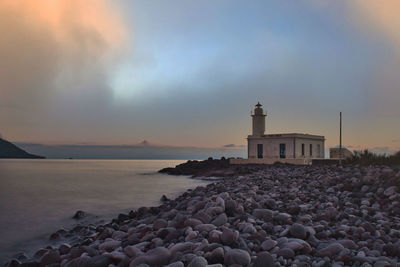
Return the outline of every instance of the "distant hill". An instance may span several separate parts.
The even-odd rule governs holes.
[[[223,156],[227,158],[232,157],[247,157],[247,149],[240,147],[225,147],[215,148],[193,147],[186,147],[170,146],[159,144],[154,144],[148,141],[144,141],[134,145],[87,145],[83,144],[77,145],[50,145],[27,143],[15,143],[20,147],[33,153],[45,156],[46,158],[55,159],[64,159],[68,158],[79,159],[177,159],[181,160],[194,159],[207,159],[208,157],[219,158]]]
[[[32,159],[36,158],[36,159],[40,158],[44,158],[44,157],[31,154],[11,143],[1,138],[0,139],[0,158],[32,158]]]

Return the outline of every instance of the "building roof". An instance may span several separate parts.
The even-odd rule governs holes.
[[[325,140],[325,137],[320,135],[315,135],[299,133],[282,133],[280,134],[266,134],[261,136],[257,136],[249,135],[248,138],[254,139],[259,138],[264,139],[283,138],[299,138],[312,139]]]

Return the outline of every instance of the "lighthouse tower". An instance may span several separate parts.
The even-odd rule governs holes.
[[[258,102],[255,109],[254,110],[254,114],[250,115],[252,116],[252,135],[255,136],[263,136],[265,133],[265,119],[266,115],[263,110],[262,105]]]

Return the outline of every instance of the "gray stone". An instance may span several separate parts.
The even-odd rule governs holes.
[[[332,257],[338,254],[343,250],[345,249],[344,246],[339,243],[333,243],[322,249],[318,250],[317,254],[320,256],[325,257]]]
[[[293,249],[289,248],[282,248],[277,251],[277,255],[281,256],[287,259],[289,258],[293,258],[295,255],[295,251],[294,253]]]
[[[257,257],[254,263],[253,267],[274,267],[275,265],[274,260],[270,253],[265,251],[257,254]]]
[[[303,239],[303,240],[306,239],[307,235],[307,233],[305,227],[303,225],[296,223],[294,223],[290,228],[290,235],[296,238]]]
[[[190,261],[190,262],[188,266],[189,267],[206,267],[208,263],[206,259],[203,257],[199,256],[194,258]]]
[[[69,253],[69,252],[71,248],[72,247],[68,244],[64,243],[65,244],[61,244],[59,247],[59,251],[61,255],[63,255]]]
[[[209,254],[208,258],[207,256],[207,261],[212,264],[219,263],[223,263],[224,261],[224,251],[222,247],[220,247],[215,249]]]
[[[384,192],[385,197],[386,196],[390,196],[395,194],[397,191],[397,186],[390,186],[392,187],[388,187]]]
[[[184,267],[184,263],[181,261],[176,261],[178,262],[174,262],[166,266],[167,267]]]
[[[110,252],[114,250],[120,246],[121,245],[121,241],[117,241],[113,240],[114,241],[107,241],[99,245],[99,250],[104,252],[105,251]]]
[[[204,231],[208,232],[212,230],[215,230],[217,227],[215,225],[211,224],[199,224],[194,227],[194,229],[200,232]]]
[[[224,213],[222,213],[216,217],[211,223],[216,226],[220,226],[223,225],[228,222],[228,219],[226,214]]]
[[[156,230],[160,230],[158,229],[164,228],[168,226],[168,222],[166,220],[162,219],[158,219],[153,222],[153,228]]]
[[[60,254],[58,250],[52,250],[43,255],[43,256],[40,260],[40,265],[43,266],[44,266],[56,263],[60,263],[61,261],[61,259]]]
[[[239,249],[230,249],[225,253],[224,260],[224,264],[227,266],[234,265],[238,265],[247,266],[250,264],[251,260],[249,253],[247,251]]]
[[[273,211],[268,209],[254,209],[252,215],[257,218],[260,219],[264,220],[264,221],[268,222],[272,221],[273,215]]]
[[[286,213],[281,213],[277,214],[274,218],[276,221],[282,224],[290,224],[292,222],[291,217],[291,215]]]
[[[237,241],[239,236],[239,233],[236,231],[230,230],[232,229],[225,228],[222,233],[221,238],[222,243],[226,245],[229,245]]]
[[[144,254],[140,255],[136,258],[132,260],[129,266],[134,267],[142,263],[149,264],[147,265],[154,266],[160,266],[167,265],[171,256],[170,252],[167,248],[163,247],[157,247],[157,248],[150,250]]]
[[[265,240],[261,245],[261,248],[264,250],[268,251],[275,247],[277,244],[278,243],[274,240],[268,239],[269,240]]]

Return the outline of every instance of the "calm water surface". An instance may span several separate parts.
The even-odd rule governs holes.
[[[205,182],[191,179],[181,176],[173,176],[156,173],[161,168],[174,166],[184,161],[172,160],[16,160],[0,160],[0,262],[19,251],[25,251],[29,255],[35,249],[39,248],[51,233],[63,227],[68,228],[77,222],[71,218],[77,210],[82,210],[91,214],[91,217],[100,216],[95,220],[103,219],[108,220],[119,213],[143,206],[159,205],[159,199],[164,194],[170,197],[176,196],[190,188],[194,188],[199,185],[205,185]]]

